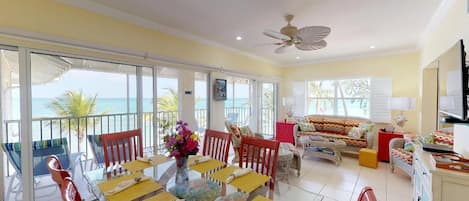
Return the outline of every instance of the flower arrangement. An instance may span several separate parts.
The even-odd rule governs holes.
[[[171,157],[175,157],[176,159],[180,159],[187,156],[191,155],[195,155],[199,150],[199,143],[200,139],[198,135],[189,129],[187,123],[183,121],[177,121],[176,126],[176,133],[170,134],[164,137],[165,146],[169,152]]]

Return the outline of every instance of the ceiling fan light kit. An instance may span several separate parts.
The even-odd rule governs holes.
[[[286,15],[285,20],[287,21],[287,25],[281,28],[279,32],[267,30],[262,33],[267,36],[281,41],[282,42],[272,43],[272,45],[281,45],[273,51],[278,54],[284,53],[288,47],[293,46],[300,50],[307,51],[316,50],[321,49],[327,46],[327,43],[324,39],[330,34],[331,30],[329,27],[323,26],[309,26],[298,29],[296,26],[291,25],[291,22],[295,16],[291,15]]]

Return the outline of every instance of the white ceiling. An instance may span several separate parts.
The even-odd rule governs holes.
[[[159,25],[175,33],[208,42],[235,49],[247,54],[282,65],[290,65],[328,61],[349,58],[417,50],[418,43],[427,26],[443,0],[189,0],[111,0],[91,0],[95,7],[90,9],[100,13],[100,8],[112,9],[114,13],[124,13],[128,16],[130,21],[144,21]],[[272,53],[275,47],[262,44],[276,41],[261,34],[266,29],[278,30],[286,24],[282,16],[288,13],[294,14],[295,18],[292,23],[298,27],[317,25],[331,26],[332,32],[325,40],[329,43],[326,48],[314,51],[300,51],[293,47],[283,54]],[[238,35],[244,38],[241,42],[234,39]],[[372,50],[370,46],[377,47]]]

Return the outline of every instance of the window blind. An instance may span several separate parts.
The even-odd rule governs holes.
[[[391,120],[391,112],[389,106],[390,99],[392,95],[392,78],[371,78],[370,83],[370,120],[374,122],[385,123],[389,123]]]
[[[304,81],[302,82],[293,82],[292,84],[293,94],[295,102],[293,108],[293,115],[296,116],[304,116],[305,106],[306,98],[305,91],[305,83]]]

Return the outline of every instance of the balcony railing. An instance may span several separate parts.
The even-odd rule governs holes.
[[[98,135],[135,129],[138,127],[137,118],[138,113],[121,113],[119,114],[110,114],[92,115],[77,117],[66,117],[34,118],[32,121],[32,141],[38,141],[66,137],[68,138],[69,150],[73,153],[78,152],[82,152],[86,153],[86,159],[92,159],[93,155],[89,143],[86,139],[86,135]],[[158,152],[165,152],[163,140],[164,136],[175,129],[175,123],[178,119],[179,111],[162,111],[157,113],[156,121]],[[145,152],[153,152],[153,136],[154,120],[152,112],[144,112],[142,116],[142,139]],[[20,128],[20,120],[4,120],[4,142],[20,142],[19,134]],[[232,117],[235,122],[247,125],[251,116],[249,107],[238,107],[236,108],[225,108],[225,115],[228,119]],[[273,135],[273,109],[269,109],[263,108],[261,113],[263,117],[261,127],[262,133],[268,136]],[[203,136],[203,132],[207,127],[207,109],[198,109],[194,111],[197,124],[196,130]],[[10,175],[13,169],[9,164],[7,170],[7,175]]]

